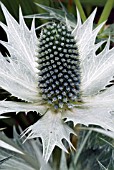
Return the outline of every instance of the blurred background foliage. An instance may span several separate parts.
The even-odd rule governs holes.
[[[13,16],[17,19],[18,19],[18,10],[19,6],[21,6],[23,13],[23,15],[28,15],[37,13],[41,13],[44,11],[39,7],[34,4],[37,3],[51,7],[56,8],[60,8],[60,4],[59,1],[67,8],[68,12],[70,12],[76,15],[76,5],[79,1],[79,0],[1,0],[1,2],[5,4],[5,5]],[[80,3],[81,3],[87,16],[92,12],[93,8],[98,7],[98,19],[100,15],[99,13],[101,13],[103,8],[105,5],[107,1],[113,1],[111,0],[80,0]],[[112,22],[114,22],[114,18],[113,16],[114,12],[112,9],[109,19]],[[4,19],[3,15],[0,9],[0,20],[3,21]],[[114,7],[114,1],[113,3],[113,9]]]
[[[46,11],[36,5],[35,3],[37,3],[50,7],[58,9],[61,9],[60,2],[65,6],[69,13],[72,13],[76,19],[76,5],[79,9],[80,8],[80,3],[83,9],[84,13],[83,15],[82,13],[82,20],[84,20],[88,17],[95,7],[97,7],[98,8],[97,13],[95,19],[95,24],[99,24],[101,22],[105,20],[107,20],[107,25],[105,28],[105,32],[102,34],[101,34],[100,38],[104,39],[111,35],[111,39],[114,43],[114,24],[113,26],[114,20],[114,0],[1,0],[1,1],[7,8],[10,12],[16,19],[18,22],[18,10],[20,5],[24,16],[36,14],[46,13],[44,12]],[[106,7],[109,9],[105,12],[104,18],[100,18],[101,15],[105,6],[106,6],[106,2],[110,4]],[[37,19],[36,22],[36,27],[46,22],[46,20],[41,20]],[[2,12],[0,7],[0,21],[5,22],[5,20]],[[2,29],[0,27],[1,39],[6,39],[5,34],[4,34]],[[28,26],[30,28],[31,23],[31,19],[25,19]]]
[[[114,170],[114,140],[97,133],[98,132],[93,132],[88,135],[88,131],[80,131],[79,134],[78,140],[74,140],[74,143],[76,143],[77,150],[76,153],[72,153],[68,158],[68,166],[72,168],[71,169],[76,167],[80,170]],[[111,38],[112,44],[113,47],[114,39],[114,0],[65,0],[61,0],[62,4],[65,6],[68,11],[68,12],[73,14],[75,19],[76,19],[76,5],[79,5],[80,2],[83,8],[85,17],[87,18],[96,6],[98,8],[94,23],[95,25],[98,24],[100,18],[103,10],[106,4],[106,3],[110,1],[112,4],[109,14],[106,24],[101,33],[99,33],[98,37],[99,41],[103,39],[107,39],[110,34]],[[46,11],[41,8],[34,3],[37,3],[50,7],[58,9],[61,9],[60,2],[57,0],[1,0],[1,1],[15,18],[18,22],[18,11],[20,5],[24,16],[36,14],[46,13]],[[26,115],[25,113],[19,113],[17,116],[15,113],[5,114],[3,115],[9,116],[12,118],[10,119],[4,119],[0,120],[0,128],[7,127],[4,131],[7,136],[11,138],[13,137],[13,126],[15,125],[16,127],[21,126],[22,129],[24,129],[35,122],[41,117],[34,112],[30,112]],[[2,100],[9,97],[10,95],[5,91],[1,89],[0,90],[0,100]],[[0,28],[0,39],[1,39],[6,41],[7,39],[6,35],[2,28]],[[42,19],[36,19],[36,27],[46,22],[46,20]],[[0,21],[5,22],[5,19],[2,12],[1,7],[0,9]],[[31,22],[32,19],[25,18],[25,20],[29,28],[30,28]],[[6,52],[8,53],[4,47],[0,45],[0,51],[5,54]],[[83,143],[83,147],[81,151],[80,153],[80,148]],[[85,145],[83,142],[86,138]],[[39,31],[37,31],[37,34],[39,34]],[[13,97],[12,100],[16,100]]]

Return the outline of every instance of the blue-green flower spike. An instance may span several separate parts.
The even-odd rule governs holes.
[[[68,107],[69,108],[73,107],[73,103],[77,102],[80,98],[80,67],[79,54],[77,46],[73,36],[72,35],[70,30],[68,30],[67,26],[61,23],[51,23],[53,24],[48,24],[42,31],[40,38],[39,49],[39,66],[40,74],[39,72],[40,77],[39,84],[38,84],[41,90],[42,98],[45,100],[54,107],[55,110]]]

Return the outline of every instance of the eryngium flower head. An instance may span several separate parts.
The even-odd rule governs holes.
[[[56,111],[60,108],[72,108],[74,103],[80,100],[80,83],[81,79],[80,70],[80,65],[78,48],[76,44],[76,42],[70,30],[68,30],[67,26],[61,23],[51,23],[53,24],[48,24],[42,31],[39,42],[39,56],[38,54],[39,68],[40,72],[39,73],[40,78],[39,83],[38,85],[41,91],[42,97],[48,103],[53,106]]]
[[[70,141],[70,134],[75,132],[63,121],[73,121],[74,125],[79,124],[87,125],[91,124],[100,126],[106,130],[110,130],[114,134],[114,115],[112,114],[114,109],[114,86],[107,89],[105,87],[114,75],[114,48],[109,49],[110,44],[110,40],[108,40],[104,49],[97,56],[96,53],[97,49],[105,42],[102,42],[95,44],[96,37],[103,24],[99,25],[96,29],[93,30],[93,22],[95,15],[96,9],[82,25],[79,13],[77,11],[77,24],[73,30],[70,26],[70,22],[66,19],[66,23],[56,23],[48,24],[42,30],[40,38],[38,39],[35,32],[34,20],[33,19],[31,30],[28,29],[24,21],[22,14],[20,9],[20,21],[19,23],[14,19],[2,4],[2,9],[6,19],[7,26],[0,22],[0,24],[7,34],[8,42],[0,41],[8,50],[10,54],[10,57],[6,56],[5,57],[0,54],[0,87],[6,90],[13,96],[23,100],[22,102],[8,101],[0,101],[0,112],[1,114],[5,112],[36,111],[43,115],[41,119],[27,129],[24,134],[28,134],[27,139],[39,137],[42,139],[43,147],[43,155],[45,160],[48,161],[51,154],[55,146],[55,145],[67,152],[67,151],[63,144],[62,139],[64,139],[73,147]]]

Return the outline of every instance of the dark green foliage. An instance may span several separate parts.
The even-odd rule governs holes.
[[[113,170],[114,168],[114,152],[113,139],[107,137],[98,133],[94,132],[92,132],[87,141],[78,159],[76,166],[74,162],[74,167],[77,167],[77,169],[82,170],[80,169],[87,170],[102,170],[102,167],[103,167],[107,168],[107,170]],[[85,138],[87,134],[86,130],[85,132],[80,132],[80,137],[78,143],[78,148],[80,148],[82,143]],[[101,168],[101,164],[102,166]]]

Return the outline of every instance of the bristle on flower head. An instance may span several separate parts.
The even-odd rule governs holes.
[[[69,108],[73,107],[73,103],[77,102],[80,98],[80,67],[79,55],[77,46],[73,36],[72,35],[70,30],[68,30],[67,26],[63,24],[51,23],[53,24],[49,24],[42,30],[40,38],[39,51],[39,66],[40,74],[39,72],[40,79],[38,85],[41,91],[42,98],[48,103],[53,106],[55,110],[57,110],[61,108]]]

